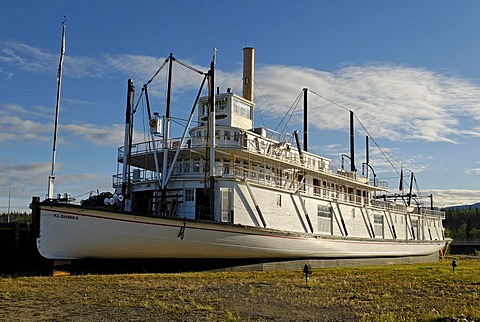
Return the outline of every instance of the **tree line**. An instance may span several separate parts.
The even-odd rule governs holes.
[[[24,213],[16,212],[11,212],[10,214],[4,213],[3,212],[0,216],[0,223],[7,223],[8,221],[13,222],[27,223],[31,223],[32,221],[32,217],[31,213],[23,212]]]
[[[450,209],[445,211],[445,219],[443,223],[445,230],[446,237],[449,237],[455,240],[470,241],[476,240],[480,240],[480,208],[466,208],[464,209]]]

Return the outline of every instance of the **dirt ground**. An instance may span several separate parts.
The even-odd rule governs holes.
[[[480,260],[459,260],[457,269],[453,273],[449,261],[429,264],[317,269],[306,284],[304,274],[300,271],[266,272],[210,272],[167,274],[86,275],[55,277],[13,277],[0,278],[0,320],[5,321],[480,321]]]

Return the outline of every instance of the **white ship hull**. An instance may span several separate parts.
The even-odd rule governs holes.
[[[147,217],[74,207],[40,205],[40,228],[37,246],[43,257],[54,259],[74,259],[97,258],[111,259],[140,258],[228,258],[235,259],[264,258],[289,259],[312,258],[363,258],[386,257],[421,256],[437,253],[445,246],[445,241],[394,240],[382,239],[338,237],[316,234],[292,233],[276,230],[224,224],[188,221],[176,219]]]

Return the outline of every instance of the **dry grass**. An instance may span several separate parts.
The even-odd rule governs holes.
[[[155,274],[105,275],[89,275],[77,276],[0,278],[0,294],[1,320],[10,321],[214,321],[436,321],[455,321],[463,318],[467,321],[480,321],[479,293],[480,289],[480,260],[459,260],[457,268],[453,274],[449,261],[427,264],[353,268],[316,269],[307,285],[301,270],[281,272],[248,272]]]

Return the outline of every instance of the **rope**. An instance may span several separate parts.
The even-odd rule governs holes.
[[[357,116],[354,111],[332,100],[313,91],[309,90],[312,93],[322,99],[336,106],[341,108],[346,111],[353,112],[354,117],[368,136],[384,157],[385,159],[390,165],[395,172],[400,176],[400,172],[391,160],[392,160],[399,164],[403,165],[390,154],[381,147],[360,120]],[[414,172],[408,168],[404,168],[411,173]],[[409,184],[405,182],[407,187],[409,187]],[[418,188],[417,186],[417,191],[419,191]],[[416,179],[414,177],[415,181],[416,183]]]

